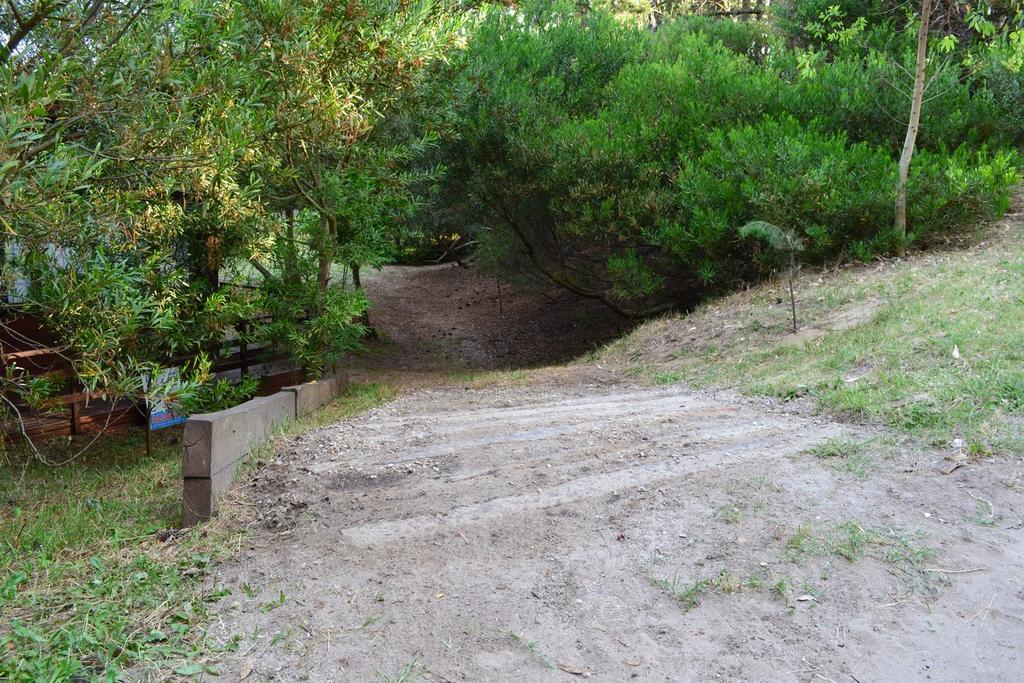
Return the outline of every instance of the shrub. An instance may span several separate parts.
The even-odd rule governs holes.
[[[198,385],[183,403],[183,411],[188,414],[193,414],[220,411],[237,405],[253,397],[259,388],[259,379],[253,376],[243,376],[237,383],[224,378],[215,379]]]
[[[784,47],[781,34],[777,32],[772,24],[758,21],[724,21],[716,17],[698,16],[684,16],[659,28],[654,38],[652,57],[657,60],[672,61],[681,53],[679,47],[686,34],[700,34],[708,43],[720,45],[732,52],[746,57],[755,63],[761,63]]]
[[[444,74],[460,97],[453,104],[454,135],[440,147],[440,162],[450,169],[442,197],[469,192],[460,217],[444,206],[455,230],[478,225],[481,250],[491,263],[510,269],[528,267],[577,294],[598,298],[625,315],[648,314],[673,306],[686,306],[706,295],[767,274],[769,268],[736,233],[739,227],[752,221],[765,221],[795,229],[807,244],[803,259],[818,263],[841,258],[868,259],[942,232],[962,230],[977,216],[1004,209],[1008,188],[1016,179],[1016,158],[1003,150],[1011,136],[1004,124],[979,125],[1014,96],[1010,81],[998,98],[980,76],[964,75],[953,59],[933,67],[933,93],[922,118],[921,150],[912,167],[908,234],[892,230],[896,167],[908,105],[900,85],[910,37],[884,25],[873,29],[894,39],[891,51],[841,49],[814,57],[808,70],[807,53],[786,47],[769,25],[690,18],[668,23],[656,32],[622,26],[599,12],[582,16],[564,8],[540,11],[529,8],[488,11],[454,69]]]
[[[715,132],[705,153],[693,160],[683,160],[678,182],[681,221],[666,232],[664,242],[675,258],[689,264],[707,285],[729,285],[739,278],[755,276],[747,254],[737,250],[736,229],[753,219],[792,227],[806,238],[805,260],[818,262],[838,255],[853,242],[870,238],[883,226],[888,225],[891,211],[895,169],[887,152],[864,143],[850,144],[843,133],[830,133],[804,125],[792,117]]]

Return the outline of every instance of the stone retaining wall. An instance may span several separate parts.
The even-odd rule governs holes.
[[[266,442],[275,428],[318,409],[341,395],[347,387],[347,376],[331,375],[315,381],[284,388],[274,395],[255,398],[226,410],[191,416],[186,423],[183,438],[183,527],[211,519],[216,513],[218,500],[231,486],[238,468],[243,464],[253,448]]]

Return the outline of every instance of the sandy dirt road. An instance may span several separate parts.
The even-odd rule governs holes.
[[[672,388],[639,386],[595,367],[535,371],[521,382],[477,389],[461,386],[414,390],[371,412],[291,441],[244,486],[243,496],[262,513],[250,547],[211,579],[232,592],[218,604],[210,631],[216,641],[238,637],[239,648],[215,664],[223,680],[278,681],[568,681],[573,679],[679,681],[1016,681],[1024,674],[1024,486],[1019,459],[972,464],[942,475],[943,455],[895,448],[879,453],[865,473],[807,452],[830,439],[878,437],[786,406]]]

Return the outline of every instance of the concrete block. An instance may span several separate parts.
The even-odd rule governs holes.
[[[212,478],[184,478],[183,483],[183,493],[182,526],[189,526],[212,519],[216,514],[218,501],[231,487],[238,469],[233,467],[223,470]]]
[[[264,439],[271,434],[275,428],[296,418],[296,411],[295,396],[288,392],[283,391],[267,397],[261,397],[262,404],[260,408],[263,412],[266,429]]]
[[[238,467],[243,463],[253,448],[265,442],[276,427],[296,417],[296,393],[284,391],[270,396],[256,398],[223,411],[191,416],[186,423],[183,436],[183,523],[187,525],[211,518],[216,512],[216,501],[231,485]]]
[[[212,413],[192,415],[186,423],[182,440],[184,446],[183,477],[210,477],[228,467],[247,455],[253,446],[264,442],[275,427],[295,418],[295,395],[290,392],[279,392],[271,396],[259,397],[225,410]]]
[[[183,478],[183,487],[182,526],[187,527],[211,519],[214,513],[214,500],[212,488],[213,479],[207,478]]]
[[[295,394],[296,412],[297,417],[309,414],[320,408],[342,395],[349,385],[347,375],[342,374],[326,375],[320,379],[294,386],[284,387],[283,391],[289,391]]]

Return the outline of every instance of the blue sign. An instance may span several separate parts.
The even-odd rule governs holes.
[[[180,406],[165,398],[153,400],[147,399],[149,410],[149,429],[153,431],[183,423],[188,419],[188,415],[180,412]],[[163,388],[172,385],[178,384],[178,368],[166,368],[156,377],[156,386]],[[144,378],[145,390],[149,393],[149,383],[148,378]]]

